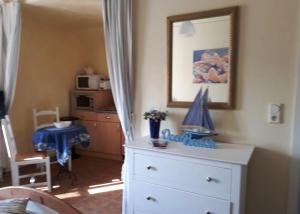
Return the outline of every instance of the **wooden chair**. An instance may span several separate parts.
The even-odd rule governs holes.
[[[34,179],[30,179],[30,184],[23,185],[33,187],[38,186],[47,185],[49,193],[52,191],[51,179],[50,164],[49,157],[42,153],[33,152],[31,153],[18,153],[17,150],[13,133],[10,120],[8,115],[6,114],[5,119],[1,119],[1,125],[4,137],[4,139],[9,159],[10,160],[12,183],[15,187],[20,185],[20,179],[25,178],[34,178],[34,176],[46,176],[46,182],[42,182],[36,183]],[[20,175],[19,170],[19,166],[32,165],[34,164],[41,164],[45,165],[46,170],[41,172],[22,175]]]
[[[40,204],[52,209],[58,213],[77,214],[81,214],[78,210],[62,200],[48,193],[44,192],[34,189],[26,187],[3,187],[5,188],[0,188],[0,200],[6,199],[21,198],[28,198],[32,201]]]
[[[33,116],[34,126],[34,130],[38,130],[37,129],[46,127],[51,126],[54,124],[52,123],[45,123],[39,124],[38,122],[38,118],[43,117],[45,117],[43,118],[51,116],[55,117],[55,120],[51,122],[58,122],[60,121],[59,116],[59,107],[55,107],[55,110],[47,110],[37,111],[37,110],[35,107],[33,110]]]
[[[51,117],[49,116],[55,117],[55,120],[52,122],[59,122],[60,120],[59,107],[55,107],[55,110],[45,110],[37,111],[36,107],[35,109],[34,107],[33,112],[34,130],[35,130],[46,127],[53,126],[53,123],[38,123],[38,118],[45,117]],[[68,167],[69,171],[72,171],[72,158],[70,155],[68,163]],[[50,152],[47,152],[48,155],[52,157],[56,155]],[[52,161],[49,163],[53,164],[57,163],[57,161]]]

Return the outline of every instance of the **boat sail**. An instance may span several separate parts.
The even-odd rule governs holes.
[[[208,88],[205,89],[204,94],[202,91],[202,87],[197,94],[184,120],[183,119],[182,128],[183,132],[189,132],[193,133],[193,136],[199,138],[207,136],[215,135],[216,134],[213,123],[208,110]]]

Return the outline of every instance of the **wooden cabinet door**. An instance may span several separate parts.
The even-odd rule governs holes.
[[[89,146],[84,150],[92,151],[96,151],[99,143],[98,142],[98,138],[97,129],[96,125],[97,125],[95,121],[92,121],[82,120],[81,123],[87,129],[88,133],[90,136],[90,142]],[[81,150],[84,147],[80,147]]]
[[[99,144],[99,149],[98,147],[96,151],[108,154],[117,155],[121,155],[121,139],[122,137],[121,132],[121,127],[119,123],[107,122],[97,122],[97,136]]]

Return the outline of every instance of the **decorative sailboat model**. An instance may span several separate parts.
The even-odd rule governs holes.
[[[211,136],[216,135],[216,133],[209,113],[207,104],[208,102],[208,90],[207,88],[203,94],[201,89],[200,89],[189,110],[182,124],[181,129],[183,133],[180,135],[173,135],[169,129],[162,130],[162,138],[168,140],[173,141],[182,142],[186,145],[193,146],[209,148],[216,148],[216,144],[211,138]]]
[[[206,137],[212,136],[217,134],[215,131],[213,123],[208,110],[208,87],[203,94],[201,88],[200,91],[199,91],[192,104],[184,120],[183,121],[181,129],[183,132],[190,133],[192,134],[192,138],[199,139]]]

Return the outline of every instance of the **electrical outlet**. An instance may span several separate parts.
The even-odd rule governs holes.
[[[269,104],[268,109],[268,123],[274,124],[278,124],[281,123],[282,106],[282,104]]]

